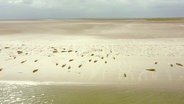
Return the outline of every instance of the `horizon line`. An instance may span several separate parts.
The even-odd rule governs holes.
[[[97,18],[94,17],[90,18],[22,18],[10,19],[12,18],[2,19],[0,17],[0,21],[5,20],[65,20],[69,19],[67,20],[77,19],[75,20],[81,19],[85,19],[83,20],[88,19],[95,19],[93,20],[98,19],[100,20],[101,19],[105,19],[109,20],[107,19],[121,20],[121,19],[124,20],[129,20],[140,19],[138,20],[145,19],[174,19],[172,20],[179,19],[184,19],[184,17],[125,17],[119,18],[121,17],[115,18],[104,17],[102,18],[103,17]]]

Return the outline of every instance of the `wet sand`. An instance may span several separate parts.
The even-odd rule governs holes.
[[[65,37],[71,36],[74,40],[73,36],[81,38],[81,36],[90,37],[90,38],[121,39],[135,39],[156,38],[183,38],[184,36],[183,34],[184,30],[184,18],[175,18],[171,19],[165,18],[167,19],[62,19],[56,19],[34,20],[14,20],[10,21],[6,20],[1,20],[0,23],[0,35],[6,35],[3,37],[7,36],[8,40],[13,39],[34,39],[40,37],[38,38],[48,39],[53,38],[51,39],[62,38],[59,36]],[[14,35],[13,37],[10,35]]]

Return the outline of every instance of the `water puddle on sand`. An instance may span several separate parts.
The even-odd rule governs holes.
[[[0,83],[0,104],[184,104],[184,91],[170,91],[162,89],[162,90],[140,89],[133,87],[128,87],[113,85],[109,86],[101,85],[52,85],[36,85],[14,84],[10,84]]]

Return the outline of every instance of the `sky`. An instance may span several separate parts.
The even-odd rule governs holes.
[[[31,19],[52,18],[143,18],[162,17],[184,17],[184,0],[0,0],[0,19]]]

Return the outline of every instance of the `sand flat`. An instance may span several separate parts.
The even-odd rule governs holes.
[[[60,20],[47,20],[33,21],[0,21],[0,68],[2,69],[0,72],[0,81],[27,81],[50,82],[76,83],[93,84],[100,84],[104,83],[113,84],[143,84],[154,85],[163,84],[168,85],[175,84],[172,86],[183,88],[181,82],[184,81],[184,67],[181,66],[184,65],[184,40],[183,36],[184,30],[182,26],[184,22],[183,20],[173,21],[157,21],[135,20]],[[149,71],[145,69],[154,69],[154,71]],[[180,66],[177,65],[178,62]]]

